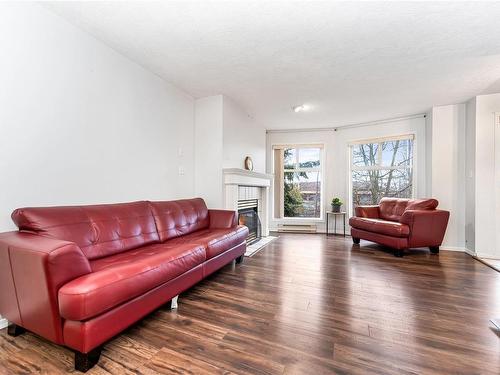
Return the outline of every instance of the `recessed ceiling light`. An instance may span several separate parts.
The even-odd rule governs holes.
[[[300,105],[292,107],[293,111],[297,113],[302,111],[306,111],[310,109],[310,106],[306,105],[307,104],[303,104],[301,105]]]

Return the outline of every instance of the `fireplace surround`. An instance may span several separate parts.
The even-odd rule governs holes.
[[[223,190],[224,208],[239,211],[244,201],[248,205],[249,201],[254,206],[253,209],[256,213],[260,222],[260,237],[266,237],[270,234],[268,225],[269,219],[269,191],[273,178],[273,174],[268,174],[245,170],[237,168],[227,168],[223,170]]]

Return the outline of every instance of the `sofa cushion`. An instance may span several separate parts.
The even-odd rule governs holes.
[[[409,200],[407,207],[406,205],[406,210],[432,210],[436,209],[438,205],[438,201],[435,199],[429,198],[431,199],[417,199]]]
[[[399,237],[408,237],[410,232],[408,225],[397,222],[378,219],[363,218],[357,217],[350,217],[349,222],[350,226],[358,229],[381,234],[390,236]]]
[[[197,231],[203,229],[208,228],[209,224],[209,216],[207,207],[203,199],[199,198],[173,201],[166,201],[150,202],[154,218],[161,242]]]
[[[388,198],[384,197],[386,198],[382,198],[379,204],[379,215],[380,219],[394,221],[398,221],[404,212],[409,202],[409,199],[392,198]]]
[[[208,229],[199,231],[167,241],[166,244],[174,246],[186,243],[195,243],[205,247],[207,259],[212,258],[244,242],[248,235],[248,227],[240,225],[236,227],[228,229]]]
[[[20,230],[32,232],[49,237],[76,243],[81,249],[88,259],[94,259],[122,252],[159,241],[154,219],[148,201],[129,203],[97,205],[24,208],[16,209],[11,217]]]
[[[185,243],[180,245],[157,244],[146,246],[104,258],[91,261],[92,273],[82,276],[64,285],[59,291],[59,307],[61,316],[67,319],[81,321],[98,315],[114,307],[146,292],[178,276],[204,262],[206,258],[205,250],[202,246]]]

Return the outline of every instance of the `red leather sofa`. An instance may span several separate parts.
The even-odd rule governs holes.
[[[102,344],[161,305],[166,303],[210,274],[235,259],[240,263],[246,250],[247,228],[238,224],[236,211],[208,210],[202,198],[185,200],[156,202],[143,201],[119,204],[65,207],[25,208],[15,210],[11,216],[20,231],[0,234],[0,314],[7,318],[11,324],[8,329],[9,334],[16,335],[29,330],[55,343],[67,346],[75,351],[75,369],[85,372],[98,361]]]
[[[359,206],[355,208],[355,216],[348,219],[351,227],[351,235],[354,243],[359,244],[361,239],[378,243],[394,249],[394,256],[402,257],[405,249],[421,247],[429,247],[431,253],[437,253],[444,237],[450,212],[436,209],[439,202],[435,199],[410,199],[382,198],[379,205],[369,206]]]

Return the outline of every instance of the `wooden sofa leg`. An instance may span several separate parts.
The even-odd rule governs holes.
[[[235,259],[236,263],[237,264],[241,264],[243,262],[244,256],[245,255],[242,255],[240,256]]]
[[[429,248],[431,253],[434,254],[438,254],[439,252],[439,246],[432,246],[430,247]]]
[[[352,237],[353,243],[356,244],[360,244],[360,238]]]
[[[402,249],[395,249],[394,252],[394,256],[397,257],[403,257],[404,253],[404,250]]]
[[[101,353],[102,348],[99,347],[94,349],[87,353],[82,353],[75,350],[75,370],[82,372],[86,372],[94,366],[99,360]]]
[[[22,327],[18,325],[12,323],[8,325],[8,329],[7,331],[10,336],[16,337],[26,332],[25,328]]]

